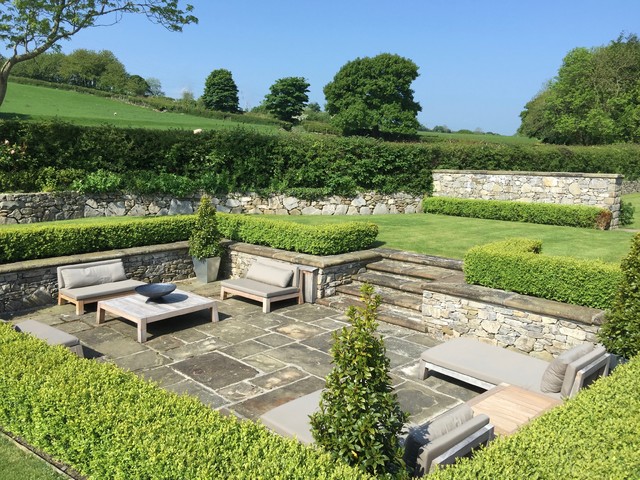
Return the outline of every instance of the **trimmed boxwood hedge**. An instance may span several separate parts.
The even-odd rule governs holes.
[[[16,227],[3,227],[0,231],[0,264],[37,259],[124,248],[175,242],[188,240],[195,223],[195,215],[142,218],[110,223],[97,219],[90,223],[85,223],[58,225],[50,223]],[[316,255],[334,255],[369,248],[378,236],[378,226],[372,223],[356,222],[312,226],[283,221],[270,220],[254,216],[218,213],[218,230],[228,239]]]
[[[610,309],[623,275],[618,265],[597,260],[586,260],[569,257],[541,255],[542,241],[523,238],[513,238],[474,247],[468,250],[464,257],[465,282],[567,303],[602,309]]]
[[[224,416],[194,398],[169,392],[111,364],[80,359],[63,347],[52,347],[34,337],[16,332],[6,323],[0,321],[0,426],[87,477],[97,479],[223,479],[272,478],[367,479],[371,477],[359,470],[345,465],[317,449],[269,432],[264,426],[250,421],[240,421],[232,415]]]
[[[564,226],[605,229],[609,228],[612,214],[608,209],[593,206],[575,205],[566,205],[546,203],[532,203],[512,201],[472,199],[445,197],[425,197],[423,201],[423,212],[428,213],[477,218]]]
[[[640,475],[640,364],[640,357],[636,357],[627,364],[620,366],[608,377],[602,378],[573,398],[525,426],[513,435],[496,439],[485,449],[476,452],[471,459],[463,458],[454,466],[431,473],[428,478],[432,480],[559,479],[599,480],[604,479],[637,479]]]

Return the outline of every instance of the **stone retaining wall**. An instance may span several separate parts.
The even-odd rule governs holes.
[[[86,195],[72,192],[22,193],[0,194],[0,224],[25,223],[105,216],[155,216],[193,213],[198,207],[200,196],[177,198],[165,195],[140,195],[118,194]],[[353,198],[333,196],[313,201],[298,199],[294,197],[282,195],[272,195],[261,197],[254,193],[244,194],[237,193],[224,196],[212,197],[212,201],[219,212],[232,213],[293,215],[357,215],[415,213],[420,211],[421,197],[400,193],[388,195],[381,195],[374,193],[362,193]]]
[[[604,311],[520,295],[472,285],[447,286],[435,284],[433,290],[424,291],[422,309],[428,333],[438,338],[452,338],[462,336],[471,336],[491,344],[516,350],[520,352],[549,360],[561,352],[581,343],[587,342],[598,343],[597,332],[604,319]]]
[[[630,181],[625,180],[624,182],[623,180],[621,194],[624,195],[635,193],[639,193],[640,191],[640,180]]]
[[[476,171],[472,170],[433,170],[433,196],[444,196],[461,198],[566,204],[575,204],[597,206],[609,209],[612,213],[611,228],[616,228],[618,224],[623,175],[613,174],[601,174],[546,172]]]

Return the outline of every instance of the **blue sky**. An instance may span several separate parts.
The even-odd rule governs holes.
[[[183,33],[171,33],[139,16],[130,16],[117,25],[87,30],[61,45],[66,53],[81,48],[112,51],[131,74],[159,78],[166,95],[178,97],[185,88],[200,96],[207,76],[214,69],[225,68],[231,71],[240,92],[240,106],[248,109],[259,104],[275,80],[289,76],[303,76],[310,82],[310,100],[324,105],[323,88],[345,63],[356,58],[389,52],[409,58],[418,65],[420,76],[413,84],[416,100],[422,105],[419,121],[427,126],[446,125],[452,129],[480,129],[508,135],[515,133],[523,107],[558,70],[565,55],[573,48],[606,45],[622,32],[640,34],[640,0],[538,0],[486,1],[400,0],[395,2],[376,0],[270,0],[190,0],[201,23],[185,27]]]

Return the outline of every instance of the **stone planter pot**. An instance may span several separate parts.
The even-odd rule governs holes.
[[[217,278],[219,270],[221,259],[220,257],[208,258],[202,260],[192,257],[194,267],[194,271],[198,280],[203,283],[209,283],[214,282]]]

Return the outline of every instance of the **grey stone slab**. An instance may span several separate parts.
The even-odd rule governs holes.
[[[137,342],[135,338],[128,338],[118,335],[117,337],[101,342],[98,346],[99,351],[105,355],[115,359],[136,353],[148,351],[148,349],[141,344]]]
[[[170,360],[163,356],[155,352],[148,350],[147,350],[130,355],[124,357],[114,358],[113,362],[121,368],[126,370],[137,371],[160,366],[170,363]]]
[[[75,334],[77,332],[89,330],[91,328],[83,322],[79,320],[72,321],[64,322],[55,325],[56,328],[63,331],[71,334]]]
[[[292,343],[293,340],[289,337],[276,333],[269,333],[271,334],[264,335],[255,339],[256,341],[269,347],[279,347],[287,344]]]
[[[184,342],[185,343],[191,343],[203,340],[211,336],[198,330],[201,327],[194,327],[196,328],[191,328],[172,332],[170,335],[175,338]],[[210,321],[207,325],[211,323]]]
[[[295,365],[307,372],[322,378],[326,377],[331,372],[331,357],[328,355],[300,344],[292,344],[271,350],[268,355],[281,361],[286,363]]]
[[[418,344],[402,339],[391,337],[384,340],[387,352],[393,352],[400,355],[413,359],[419,359],[421,354],[426,348],[422,345]]]
[[[178,383],[184,380],[185,377],[176,372],[169,366],[167,365],[153,368],[136,372],[141,377],[158,384],[162,387],[164,387]]]
[[[259,313],[253,314],[243,317],[241,321],[245,322],[253,326],[267,330],[275,328],[282,324],[283,320],[282,316],[271,313],[265,314],[261,312]]]
[[[173,349],[179,348],[185,346],[185,342],[179,339],[172,335],[162,335],[154,338],[149,339],[145,344],[146,347],[151,348],[157,351],[166,352]]]
[[[322,306],[314,304],[306,304],[297,305],[278,312],[279,313],[302,322],[312,322],[335,315],[335,310]]]
[[[74,334],[81,342],[86,344],[97,350],[101,348],[102,344],[108,342],[124,338],[121,334],[110,328],[107,324],[104,324],[88,330],[80,331]]]
[[[174,369],[184,374],[188,377],[212,389],[219,389],[247,379],[255,376],[259,373],[256,369],[227,356],[217,352],[212,352],[200,356],[181,361],[173,365]]]
[[[289,366],[282,369],[250,380],[251,383],[265,390],[271,390],[275,388],[279,388],[299,380],[309,375],[296,367]]]
[[[223,398],[193,381],[187,379],[175,384],[168,386],[167,389],[179,394],[186,394],[190,396],[198,398],[202,403],[216,409],[226,405],[228,402]]]
[[[348,325],[348,323],[344,321],[340,321],[333,318],[325,317],[318,320],[309,323],[313,324],[330,331],[341,329],[343,327]]]
[[[229,345],[229,342],[224,342],[212,337],[209,337],[201,341],[181,346],[177,348],[165,351],[165,354],[171,358],[177,361],[183,360],[187,358],[195,357],[201,355],[223,348]]]
[[[294,340],[305,340],[321,334],[325,332],[325,329],[301,322],[295,322],[275,328],[275,331],[279,333],[287,336]]]
[[[261,388],[246,381],[243,381],[218,390],[217,391],[220,395],[231,402],[236,403],[251,397],[256,396],[264,392]]]
[[[265,345],[254,340],[249,340],[244,342],[240,343],[221,349],[221,351],[227,355],[238,359],[242,359],[246,357],[261,353],[271,348],[266,346]]]
[[[305,345],[323,352],[329,354],[331,347],[334,343],[333,339],[332,332],[327,332],[320,335],[315,336],[307,340],[299,342]]]
[[[414,343],[423,345],[425,347],[432,347],[442,343],[442,341],[434,338],[426,334],[419,333],[415,333],[415,332],[403,338],[406,340]]]
[[[272,390],[261,395],[254,397],[232,406],[230,408],[242,417],[255,420],[264,413],[282,404],[302,396],[313,392],[324,387],[324,381],[313,377],[308,377],[279,389]]]
[[[230,344],[240,343],[263,335],[267,332],[263,329],[255,327],[234,319],[232,320],[222,321],[215,325],[218,327],[213,330],[213,334],[215,338],[218,338]]]
[[[248,364],[263,372],[271,372],[279,369],[284,367],[285,363],[265,354],[263,353],[249,357],[243,359],[243,362]]]
[[[423,384],[433,390],[455,398],[467,401],[485,391],[480,388],[457,380],[450,377],[439,376],[439,374],[431,373],[426,379],[422,381]]]
[[[387,350],[386,355],[390,360],[390,368],[393,369],[401,367],[410,363],[414,362],[414,358],[412,358]]]
[[[224,301],[218,302],[218,310],[221,320],[231,317],[235,318],[261,312],[261,304],[237,297],[232,297]]]
[[[407,412],[410,416],[409,420],[415,423],[420,424],[424,423],[461,402],[454,398],[434,391],[426,387],[415,382],[407,381],[395,388],[395,392],[398,396],[398,400],[403,411]]]

